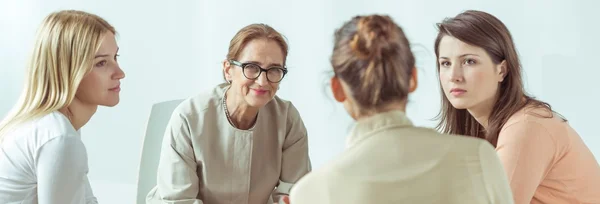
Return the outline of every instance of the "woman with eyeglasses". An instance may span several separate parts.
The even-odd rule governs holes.
[[[262,24],[252,24],[241,29],[231,40],[227,57],[223,62],[224,79],[228,82],[217,86],[212,91],[185,100],[175,109],[165,132],[157,175],[157,186],[148,193],[147,203],[193,204],[208,203],[212,204],[229,203],[259,204],[272,203],[282,195],[286,195],[293,184],[312,169],[308,154],[307,131],[297,110],[291,103],[276,96],[279,85],[287,73],[286,62],[288,47],[284,37],[270,26]]]

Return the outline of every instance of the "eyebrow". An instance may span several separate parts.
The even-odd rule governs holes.
[[[276,63],[272,63],[267,66],[268,67],[273,67],[275,66],[280,67],[284,67],[280,64]],[[255,61],[248,61],[243,63],[250,63],[255,64],[262,65],[262,63]]]
[[[111,55],[108,54],[98,54],[100,55],[95,55],[95,58],[107,57]],[[119,47],[117,47],[116,53],[118,53],[119,49]]]
[[[478,57],[480,56],[476,54],[472,54],[468,53],[467,54],[463,54],[458,57],[460,58],[471,55],[474,56],[478,56]],[[440,59],[450,59],[447,57],[440,57]]]

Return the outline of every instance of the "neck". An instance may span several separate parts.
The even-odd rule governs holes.
[[[494,103],[496,101],[495,99],[491,99],[484,102],[474,107],[467,109],[470,114],[474,117],[476,121],[483,126],[483,128],[487,130],[488,128],[489,116],[490,116],[493,109]]]
[[[236,94],[231,94],[231,90],[226,91],[226,103],[227,109],[229,113],[229,117],[234,126],[240,129],[249,129],[253,126],[256,121],[256,119],[258,112],[258,108],[253,107],[249,105],[240,97],[236,97]]]
[[[391,103],[375,109],[368,111],[366,111],[362,114],[356,114],[358,115],[354,118],[357,120],[359,120],[370,117],[379,113],[381,113],[393,111],[399,111],[406,112],[406,101],[402,101],[402,102]]]
[[[59,111],[69,118],[69,119],[75,130],[79,130],[81,128],[89,121],[96,111],[97,109],[97,105],[93,105],[85,104],[78,100],[79,99],[74,99],[72,103],[67,107],[60,109]]]

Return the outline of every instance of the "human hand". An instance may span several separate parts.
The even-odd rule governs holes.
[[[275,204],[290,204],[289,196],[285,195],[283,195],[279,198],[281,199]]]

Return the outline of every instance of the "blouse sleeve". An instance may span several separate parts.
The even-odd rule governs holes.
[[[37,164],[38,200],[38,204],[79,204],[86,199],[91,201],[87,203],[94,203],[95,198],[87,193],[87,173],[88,169],[86,148],[80,138],[76,136],[61,136],[52,139],[41,146],[37,153],[36,166]]]
[[[496,149],[499,157],[507,174],[508,178],[516,204],[526,204],[530,203],[537,188],[548,172],[557,150],[555,142],[550,132],[539,123],[532,121],[522,121],[512,124],[505,128],[500,132]]]

